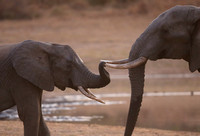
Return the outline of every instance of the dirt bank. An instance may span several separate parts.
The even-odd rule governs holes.
[[[55,123],[49,122],[47,123],[48,125],[52,136],[121,136],[123,135],[124,127],[116,126],[106,126],[91,124],[92,125],[82,124],[60,123]],[[200,133],[186,132],[180,132],[163,130],[153,129],[136,128],[134,134],[134,136],[200,136]],[[19,136],[23,135],[23,126],[22,122],[18,121],[0,121],[0,136]]]

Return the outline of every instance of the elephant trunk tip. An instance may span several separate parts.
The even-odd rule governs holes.
[[[103,62],[100,62],[99,65],[99,70],[100,76],[103,81],[102,82],[104,83],[102,87],[103,87],[109,84],[110,82],[110,75],[105,69],[105,64],[107,63]]]

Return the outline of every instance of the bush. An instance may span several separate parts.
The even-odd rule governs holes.
[[[29,4],[26,0],[0,0],[0,19],[29,19],[34,17],[38,17],[40,15],[38,14],[37,14],[35,10],[34,11],[32,6],[30,6],[30,2]]]
[[[87,0],[90,5],[95,6],[103,6],[107,4],[109,0]]]

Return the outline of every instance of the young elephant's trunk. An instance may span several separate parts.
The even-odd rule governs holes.
[[[89,78],[88,87],[89,88],[100,88],[105,86],[109,84],[110,82],[110,77],[109,73],[105,70],[104,62],[100,62],[99,65],[99,71],[100,75],[97,75],[90,72],[88,78]]]
[[[109,74],[104,68],[105,65],[104,62],[101,62],[99,65],[99,71],[100,75],[92,74],[94,73],[90,72],[85,66],[84,72],[85,71],[83,75],[85,75],[87,77],[87,81],[85,81],[85,85],[83,86],[79,85],[78,88],[79,91],[84,95],[89,98],[97,101],[102,103],[106,103],[105,102],[97,98],[88,88],[100,88],[105,86],[110,83],[110,79]]]

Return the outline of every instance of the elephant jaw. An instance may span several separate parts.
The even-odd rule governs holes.
[[[89,89],[85,88],[81,87],[83,86],[78,86],[78,90],[84,95],[89,98],[99,102],[105,104],[105,102],[97,98]]]

